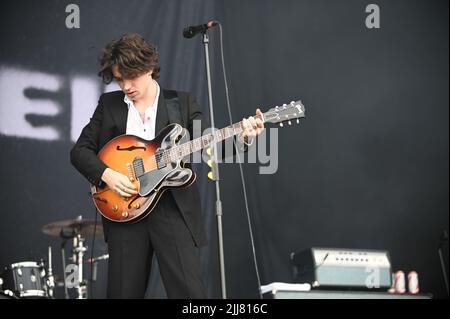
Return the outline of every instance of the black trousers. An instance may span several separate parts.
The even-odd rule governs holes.
[[[206,298],[206,291],[201,278],[201,267],[198,250],[169,189],[164,192],[155,209],[145,218],[139,222],[128,224],[115,223],[108,226],[108,249],[109,253],[108,270],[108,281],[107,294],[108,298],[144,298],[151,269],[153,254],[156,254],[162,278],[168,298],[188,299],[199,298]]]

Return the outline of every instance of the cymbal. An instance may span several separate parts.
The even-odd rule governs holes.
[[[94,228],[95,230],[95,234],[99,235],[103,234],[103,227],[101,222],[97,222],[97,224],[95,227],[95,220],[87,219],[82,219],[80,215],[78,219],[64,220],[55,222],[44,225],[41,230],[45,234],[58,237],[71,238],[78,234],[84,237],[94,235]]]

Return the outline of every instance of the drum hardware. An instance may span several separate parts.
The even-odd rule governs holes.
[[[62,238],[61,253],[64,277],[63,277],[65,296],[66,299],[70,299],[67,288],[68,279],[74,280],[74,284],[73,288],[76,288],[77,299],[87,299],[87,281],[83,275],[84,269],[83,264],[83,260],[88,248],[85,244],[85,237],[94,235],[100,235],[103,233],[103,229],[102,225],[97,225],[96,221],[84,219],[79,215],[76,219],[59,221],[42,226],[42,232],[49,235]],[[69,260],[74,267],[70,269],[77,269],[67,277],[66,270],[65,245],[70,238],[72,245],[71,256]],[[49,281],[49,285],[53,285],[51,289],[54,287],[54,278],[50,277]]]
[[[75,235],[80,234],[83,238],[94,235],[94,230],[96,236],[103,235],[103,227],[101,223],[96,225],[95,220],[87,219],[83,219],[80,214],[76,219],[64,220],[47,224],[42,227],[42,232],[48,235],[65,239],[69,239],[74,237]]]
[[[91,258],[88,259],[87,263],[92,265],[92,271],[91,282],[95,282],[97,279],[97,269],[98,263],[99,261],[108,260],[109,258],[109,254],[105,254],[97,257]]]
[[[0,288],[0,299],[4,298],[9,299],[20,299],[12,292],[14,291],[8,290],[1,290]]]
[[[63,240],[62,244],[61,245],[61,257],[63,273],[62,283],[64,288],[64,293],[65,299],[69,299],[69,296],[67,286],[66,284],[67,280],[66,271],[65,273],[66,265],[65,248],[66,240]]]
[[[105,254],[97,257],[91,258],[89,258],[87,262],[91,264],[91,263],[95,263],[99,261],[106,260],[110,259],[109,258],[109,254]]]
[[[47,291],[47,295],[51,298],[55,297],[54,296],[55,280],[53,273],[52,264],[52,250],[50,245],[48,248],[48,261],[47,274],[45,282],[46,283],[45,287]]]
[[[72,261],[78,266],[77,273],[78,275],[76,288],[77,290],[77,299],[87,299],[87,281],[83,277],[83,256],[87,250],[87,246],[84,246],[85,239],[81,237],[81,234],[77,234],[73,239],[73,252]]]
[[[84,219],[80,215],[76,219],[59,221],[42,226],[42,232],[49,235],[62,238],[61,248],[61,252],[63,268],[63,276],[54,275],[53,271],[52,246],[48,246],[48,259],[46,263],[43,259],[39,262],[29,261],[17,262],[10,265],[0,272],[0,298],[54,298],[54,291],[55,287],[64,287],[66,300],[69,298],[67,287],[68,279],[72,279],[74,284],[71,288],[76,288],[76,299],[87,299],[87,289],[88,281],[83,277],[84,263],[94,264],[92,280],[96,279],[94,275],[95,267],[99,261],[108,259],[108,254],[104,255],[84,261],[85,255],[89,248],[85,244],[86,236],[99,235],[103,235],[103,225],[96,225],[96,221]],[[72,264],[67,266],[72,266],[73,273],[69,275],[66,272],[65,246],[70,239],[71,243],[71,256],[69,260]]]

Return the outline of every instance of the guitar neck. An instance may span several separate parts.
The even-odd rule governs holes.
[[[169,149],[164,151],[162,157],[165,163],[173,162],[179,160],[195,152],[208,147],[212,145],[213,142],[217,143],[234,136],[239,134],[243,132],[243,122],[241,121],[236,123],[208,134],[202,136],[185,143],[175,146]],[[264,121],[264,116],[255,115],[255,118],[260,118]]]

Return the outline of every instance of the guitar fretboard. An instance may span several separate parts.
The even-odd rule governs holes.
[[[241,121],[232,125],[202,136],[180,145],[175,146],[163,152],[161,160],[166,164],[180,160],[185,157],[195,152],[208,147],[215,141],[217,143],[243,132],[243,126]]]
[[[160,153],[156,154],[156,159],[158,163],[158,166],[163,166],[181,159],[195,152],[208,147],[214,142],[218,143],[233,136],[241,133],[244,131],[243,122],[239,122],[192,140],[188,142],[175,146]],[[288,121],[289,125],[291,124],[290,119],[297,119],[298,124],[298,117],[304,117],[304,107],[300,101],[292,102],[288,105],[284,104],[283,106],[270,109],[268,112],[258,114],[253,117],[256,119],[261,119],[263,123],[267,122],[276,123],[280,123],[281,127],[283,121]]]

